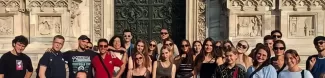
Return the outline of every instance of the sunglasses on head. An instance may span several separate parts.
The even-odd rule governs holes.
[[[131,35],[124,35],[124,37],[131,37]]]
[[[153,44],[149,44],[149,46],[155,47],[157,46]]]
[[[283,36],[277,35],[273,35],[273,38],[281,38]]]
[[[173,46],[173,43],[168,43],[170,44],[164,44],[166,45]]]
[[[272,49],[277,50],[284,50],[286,48],[282,47],[275,47]]]
[[[162,32],[159,34],[164,35],[169,34],[166,32]]]
[[[109,46],[107,45],[99,45],[100,48],[107,48]]]
[[[238,43],[238,47],[245,49],[247,48],[247,46],[240,43]]]

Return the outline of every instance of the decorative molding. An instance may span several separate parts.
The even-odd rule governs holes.
[[[198,30],[197,35],[197,40],[203,41],[206,37],[206,5],[205,0],[196,0],[198,1],[197,4],[197,32]]]
[[[271,7],[272,9],[275,5],[275,0],[227,0],[228,4],[228,8],[241,8],[239,9],[244,10],[244,8],[247,8],[245,7],[255,9],[256,11],[260,10],[257,8],[262,7],[269,7],[271,11]]]
[[[93,13],[93,27],[94,25],[93,30],[92,34],[93,33],[94,40],[97,40],[103,37],[104,36],[103,33],[103,2],[105,1],[101,0],[94,0],[93,3],[93,10],[94,8],[92,15]]]
[[[43,8],[53,8],[54,11],[56,10],[54,8],[68,8],[69,4],[68,4],[69,2],[67,1],[73,1],[71,0],[49,0],[43,1],[45,0],[28,0],[27,5],[28,12],[29,11],[33,10],[31,9],[37,7],[41,9],[42,12],[43,10]]]
[[[14,11],[18,12],[16,11],[23,12],[25,11],[25,5],[23,4],[25,4],[23,0],[0,0],[0,8],[5,8],[5,12],[16,12]]]
[[[325,9],[325,0],[282,0],[281,6],[284,7],[293,7],[293,10],[296,11],[297,9],[297,7],[307,7],[307,10],[311,10],[311,7],[322,7],[322,9]]]

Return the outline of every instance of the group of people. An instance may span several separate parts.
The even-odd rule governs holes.
[[[98,49],[94,49],[90,39],[86,35],[81,35],[78,39],[78,48],[76,49],[65,52],[61,52],[65,39],[63,36],[59,35],[54,36],[52,44],[52,47],[45,51],[39,62],[36,70],[37,78],[121,78],[321,78],[325,77],[325,43],[325,36],[317,36],[313,42],[318,54],[309,57],[306,62],[306,69],[300,68],[298,65],[301,60],[298,52],[293,49],[287,49],[285,42],[281,40],[282,34],[279,30],[272,31],[270,35],[265,35],[263,43],[258,43],[249,55],[244,54],[249,50],[250,46],[246,40],[240,40],[235,46],[230,40],[220,41],[215,41],[211,38],[206,38],[203,42],[199,41],[195,41],[191,44],[188,40],[183,40],[180,42],[175,42],[169,37],[169,33],[167,29],[161,29],[160,35],[161,41],[150,40],[148,43],[146,40],[137,40],[134,45],[131,41],[133,36],[131,30],[123,30],[123,36],[115,35],[109,41],[103,38],[98,40],[96,45]],[[21,35],[15,37],[12,41],[13,50],[3,54],[0,60],[0,78],[30,78],[33,72],[32,63],[30,57],[23,53],[22,53],[28,44],[28,39]],[[179,47],[174,43],[181,43]],[[69,70],[68,74],[65,70]]]

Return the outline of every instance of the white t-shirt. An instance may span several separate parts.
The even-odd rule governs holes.
[[[293,72],[288,71],[290,70],[284,70],[279,73],[278,78],[302,78],[301,72],[303,71]],[[304,71],[304,78],[314,78],[310,72],[311,71],[305,70]]]

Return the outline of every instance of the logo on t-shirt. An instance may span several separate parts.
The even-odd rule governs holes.
[[[89,56],[72,56],[72,64],[73,72],[76,73],[78,71],[83,70],[87,72],[88,72],[89,68],[90,70],[91,61],[91,57]]]
[[[22,60],[16,60],[16,70],[23,70],[23,64]]]

